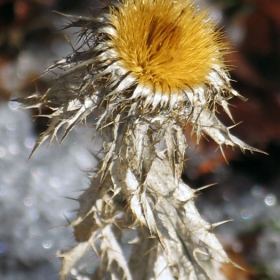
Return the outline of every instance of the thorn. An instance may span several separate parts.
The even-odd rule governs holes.
[[[81,19],[81,16],[71,15],[63,13],[53,10],[52,12],[62,16],[66,18],[68,18],[76,20],[81,20],[94,21],[94,18],[90,17],[83,16]]]
[[[239,269],[246,272],[246,269],[243,268],[234,262],[231,262],[232,265],[238,269]]]
[[[229,130],[241,124],[243,121],[239,121],[241,122],[236,123],[231,126],[228,127],[228,131]]]
[[[229,164],[229,163],[227,159],[223,150],[223,149],[222,145],[219,145],[219,147],[224,159],[227,164],[228,166]]]
[[[234,221],[231,219],[229,220],[227,220],[215,223],[211,224],[211,228],[213,229],[217,227],[226,223]]]
[[[71,223],[67,216],[63,213],[63,215],[66,220],[68,224],[69,227]]]
[[[58,197],[67,199],[75,201],[79,201],[79,199],[65,196],[58,196]]]
[[[93,157],[98,161],[101,161],[103,159],[98,155],[103,151],[101,150],[102,151],[97,152],[99,151],[95,152],[90,152]]]
[[[213,184],[209,184],[199,188],[194,191],[197,192],[198,192],[213,186],[217,185],[219,183],[211,183]]]

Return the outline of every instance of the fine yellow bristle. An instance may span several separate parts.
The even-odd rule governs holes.
[[[168,0],[124,0],[122,5],[117,9],[111,9],[111,22],[115,29],[114,33],[111,37],[112,47],[116,50],[120,65],[134,76],[140,84],[149,85],[154,88],[159,86],[162,92],[169,93],[175,92],[179,89],[187,89],[199,86],[207,82],[206,76],[211,72],[214,66],[218,66],[224,68],[223,56],[226,45],[221,42],[221,36],[219,32],[215,30],[215,26],[209,19],[208,13],[204,11],[199,11],[191,5],[191,1],[187,0],[180,0],[176,1]]]

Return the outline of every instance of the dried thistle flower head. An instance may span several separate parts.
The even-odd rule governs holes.
[[[66,123],[66,131],[62,140],[78,122],[84,121],[95,109],[98,113],[96,131],[102,131],[104,156],[88,190],[79,198],[80,208],[72,225],[78,244],[67,252],[61,254],[63,261],[60,278],[64,280],[73,269],[79,270],[78,263],[91,247],[98,253],[100,266],[90,274],[91,279],[105,279],[109,273],[113,279],[204,279],[224,279],[216,263],[231,263],[212,231],[219,223],[210,225],[201,218],[193,203],[196,193],[181,180],[185,152],[187,145],[184,129],[187,123],[191,124],[199,139],[204,133],[213,138],[219,146],[226,145],[237,146],[244,150],[257,151],[229,133],[229,129],[220,122],[215,115],[217,105],[221,106],[229,116],[228,100],[234,96],[242,97],[230,87],[230,81],[223,58],[227,48],[215,26],[208,18],[207,12],[201,11],[188,0],[124,0],[116,1],[105,7],[98,17],[85,17],[65,16],[73,20],[68,27],[80,27],[80,46],[71,54],[46,70],[60,69],[59,73],[51,88],[43,95],[37,93],[25,99],[18,99],[28,108],[46,105],[54,111],[46,117],[50,118],[49,127],[39,138],[33,152],[49,137],[54,138],[62,125]],[[127,232],[127,228],[136,235],[129,256],[123,250],[123,237]]]
[[[111,17],[112,27],[110,31],[110,41],[109,45],[114,51],[119,67],[124,69],[128,83],[134,81],[139,86],[133,93],[133,97],[146,98],[146,104],[152,104],[154,108],[159,105],[169,105],[171,100],[174,95],[180,100],[187,97],[185,91],[190,91],[206,84],[212,84],[213,80],[210,74],[216,71],[224,71],[223,56],[226,46],[221,40],[219,32],[214,30],[214,26],[209,19],[206,12],[199,11],[191,6],[191,1],[167,1],[163,0],[151,1],[135,0],[137,1],[125,1],[121,8],[111,10]]]
[[[184,124],[191,123],[199,139],[205,133],[211,136],[220,146],[224,144],[233,146],[237,145],[244,149],[255,150],[230,134],[228,129],[221,124],[215,117],[216,105],[220,105],[232,119],[228,106],[228,100],[234,96],[242,98],[230,85],[230,81],[223,58],[228,46],[222,41],[220,32],[215,30],[215,26],[208,17],[208,13],[200,10],[188,0],[173,1],[169,0],[124,0],[114,2],[107,6],[99,17],[85,17],[65,16],[77,21],[72,22],[68,27],[82,27],[79,40],[81,44],[77,50],[51,67],[47,71],[57,68],[62,70],[53,86],[43,96],[35,94],[26,99],[21,101],[31,107],[39,107],[43,104],[47,105],[55,112],[50,116],[43,116],[51,119],[49,128],[40,137],[34,150],[50,136],[54,138],[59,128],[65,123],[67,124],[66,136],[76,123],[83,121],[96,108],[107,108],[104,115],[98,120],[98,128],[102,127],[102,122],[119,106],[128,111],[135,105],[141,114],[168,114],[180,119]]]

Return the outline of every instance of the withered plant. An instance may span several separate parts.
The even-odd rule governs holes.
[[[79,279],[84,275],[91,279],[120,279],[134,280],[167,279],[218,280],[225,279],[220,269],[220,263],[231,263],[213,231],[218,224],[210,224],[202,219],[194,203],[198,190],[192,189],[182,181],[181,176],[184,164],[184,155],[188,145],[185,135],[186,125],[191,125],[198,142],[204,136],[210,136],[222,150],[222,145],[236,146],[244,150],[257,151],[230,133],[229,128],[222,124],[216,116],[217,107],[223,109],[232,120],[227,101],[233,97],[243,98],[230,86],[230,79],[223,56],[230,50],[206,11],[202,11],[189,0],[120,0],[104,5],[98,16],[64,16],[71,20],[69,27],[80,27],[79,44],[71,54],[46,70],[59,70],[52,86],[43,94],[37,93],[20,100],[27,108],[46,106],[52,110],[51,115],[40,115],[50,119],[48,127],[38,140],[32,153],[48,138],[53,140],[62,126],[67,125],[62,141],[77,123],[85,122],[90,113],[96,114],[95,134],[103,140],[102,156],[96,173],[92,178],[90,187],[79,197],[80,208],[75,219],[71,224],[77,242],[71,250],[59,254],[62,258],[61,279],[66,279],[71,273]],[[87,260],[85,265],[82,260],[91,250],[100,259],[96,267]]]

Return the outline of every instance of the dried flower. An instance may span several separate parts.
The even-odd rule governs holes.
[[[62,141],[76,124],[83,121],[95,110],[98,114],[95,131],[102,133],[104,156],[88,190],[79,198],[80,208],[72,225],[78,245],[61,255],[63,262],[60,279],[65,279],[74,268],[82,273],[77,264],[92,246],[100,258],[99,267],[89,275],[95,279],[106,279],[109,274],[114,279],[224,279],[217,263],[231,263],[212,231],[216,225],[210,225],[201,218],[193,203],[197,193],[180,180],[187,146],[184,130],[186,124],[191,124],[198,140],[205,134],[213,138],[219,146],[226,145],[237,146],[244,150],[257,151],[229,133],[229,129],[218,120],[215,114],[218,105],[231,117],[227,101],[234,96],[242,97],[231,87],[223,56],[227,51],[227,45],[222,41],[220,32],[215,30],[215,25],[209,20],[207,12],[200,10],[188,0],[122,0],[107,5],[98,17],[79,17],[64,15],[74,21],[68,27],[80,27],[80,46],[70,55],[46,70],[61,69],[53,85],[43,96],[37,93],[20,101],[28,107],[41,107],[42,103],[52,109],[53,113],[45,117],[50,118],[49,127],[40,137],[32,153],[49,137],[54,138],[62,124],[67,125]],[[135,236],[130,254],[124,251],[123,236],[129,237]]]
[[[146,106],[152,105],[153,109],[166,107],[168,104],[171,110],[176,103],[189,99],[186,92],[195,90],[205,84],[213,84],[213,73],[223,71],[224,65],[222,57],[225,47],[220,41],[219,33],[215,31],[205,12],[198,12],[192,8],[189,1],[156,1],[147,1],[138,0],[134,1],[126,1],[121,9],[111,11],[111,17],[112,27],[107,31],[110,35],[108,45],[110,49],[107,57],[114,57],[117,61],[118,66],[122,69],[124,79],[123,85],[126,89],[133,84],[137,84],[137,89],[133,91],[132,98],[144,98]]]

